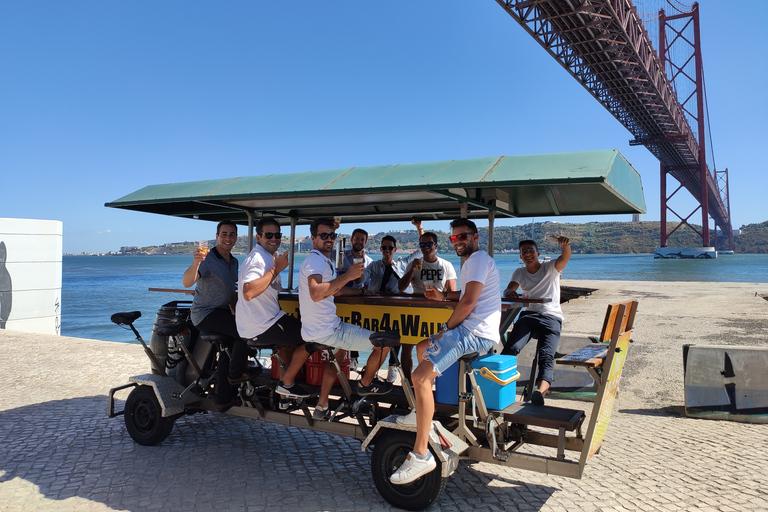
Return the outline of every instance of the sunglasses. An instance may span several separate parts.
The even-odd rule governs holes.
[[[337,233],[333,232],[334,233],[321,233],[316,236],[318,236],[323,240],[328,240],[328,239],[332,240],[336,240],[337,236],[338,236]]]
[[[280,232],[263,232],[261,236],[267,239],[271,239],[275,238],[280,239],[282,238],[282,233]]]
[[[474,235],[474,233],[464,232],[465,233],[460,233],[456,235],[451,235],[449,238],[451,243],[455,243],[457,241],[463,241],[467,240],[470,236]]]
[[[422,248],[428,247],[430,248],[434,246],[436,244],[433,242],[422,242],[424,243],[419,243],[419,247]]]
[[[393,246],[385,246],[383,245],[379,248],[382,250],[388,250],[386,251],[394,250],[395,247]]]

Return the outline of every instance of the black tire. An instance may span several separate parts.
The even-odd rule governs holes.
[[[441,476],[441,462],[438,458],[436,469],[424,476],[409,484],[401,485],[393,485],[388,478],[399,468],[414,445],[415,433],[403,431],[386,429],[376,440],[373,451],[371,463],[372,476],[378,491],[387,502],[396,507],[408,510],[421,510],[425,509],[435,502],[443,491],[445,487],[447,479]]]
[[[131,438],[140,445],[153,446],[159,444],[167,438],[172,430],[175,418],[161,416],[161,408],[154,391],[150,386],[142,385],[133,389],[126,400],[124,415],[126,427]]]

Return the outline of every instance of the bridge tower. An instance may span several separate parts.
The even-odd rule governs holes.
[[[722,233],[728,233],[729,249],[733,250],[732,241],[732,231],[730,223],[730,206],[727,200],[727,169],[722,177],[715,168],[715,178],[710,174],[707,161],[707,149],[710,143],[707,137],[702,55],[700,42],[699,3],[694,3],[691,11],[668,16],[662,8],[659,12],[659,59],[678,95],[679,102],[687,116],[691,118],[697,131],[698,153],[698,164],[694,167],[669,167],[662,161],[660,165],[660,206],[661,210],[660,247],[666,247],[670,236],[681,226],[686,225],[700,236],[704,247],[710,246],[710,231],[709,227],[710,209],[709,201],[711,192],[717,192],[716,200],[724,203],[725,215],[719,215]],[[677,192],[686,186],[686,181],[696,176],[700,185],[700,204],[694,210],[684,217],[670,207],[669,202]],[[673,176],[679,180],[681,175],[687,175],[673,191],[668,194],[667,185],[668,176]],[[669,212],[679,218],[680,222],[672,231],[668,231],[667,216]],[[697,229],[687,221],[699,210],[701,215],[701,231]],[[672,54],[687,56],[680,62],[672,61]],[[719,224],[715,219],[715,234]],[[681,97],[681,90],[685,92]]]

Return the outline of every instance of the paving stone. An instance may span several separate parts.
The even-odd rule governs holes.
[[[0,511],[183,511],[232,510],[254,512],[273,510],[394,510],[377,494],[370,476],[370,453],[363,453],[357,440],[219,414],[201,414],[179,418],[169,439],[154,448],[137,445],[128,437],[122,417],[106,418],[108,389],[148,370],[141,346],[5,331],[0,331],[0,476]],[[716,510],[720,512],[768,511],[768,426],[693,419],[680,416],[682,401],[682,344],[702,335],[729,341],[730,327],[713,315],[703,315],[708,292],[704,286],[688,307],[654,307],[641,299],[633,345],[602,450],[588,464],[582,479],[576,480],[479,463],[462,462],[431,511],[500,510],[591,512],[654,510]],[[587,300],[569,302],[566,313],[569,330],[590,332],[589,326],[601,325],[605,306],[596,307]],[[746,295],[742,285],[732,302],[750,318],[765,320],[765,300]],[[633,282],[622,285],[627,293],[646,290]],[[673,331],[673,315],[691,329]],[[552,405],[574,407],[571,402],[551,400]],[[677,285],[663,292],[667,295],[676,293]],[[732,307],[718,300],[719,308]],[[669,368],[655,363],[663,359]]]

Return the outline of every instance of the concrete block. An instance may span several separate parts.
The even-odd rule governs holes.
[[[683,345],[685,407],[687,415],[691,416],[765,423],[768,419],[768,347],[733,346]]]

